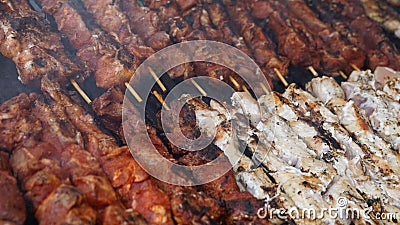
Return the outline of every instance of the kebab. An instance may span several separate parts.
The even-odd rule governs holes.
[[[5,128],[2,133],[3,137],[8,138],[9,151],[14,151],[9,162],[14,173],[22,183],[22,188],[26,191],[25,198],[31,201],[35,209],[38,222],[47,224],[50,223],[74,221],[85,223],[95,223],[96,219],[96,211],[88,205],[87,201],[83,193],[67,182],[61,180],[61,170],[58,162],[53,159],[43,157],[41,160],[37,159],[43,151],[39,148],[35,148],[38,155],[33,154],[26,148],[22,144],[29,144],[29,138],[31,141],[34,136],[28,137],[32,134],[36,134],[42,130],[40,121],[30,118],[30,109],[32,102],[37,100],[38,96],[33,95],[29,97],[24,94],[22,94],[2,105],[2,113],[7,113],[9,117],[8,122],[4,121],[1,126]],[[54,201],[62,197],[67,204],[63,206]],[[24,132],[26,128],[32,128],[32,133]],[[6,131],[13,131],[16,137],[10,138],[12,133]],[[31,148],[34,149],[36,143],[31,143]],[[17,125],[17,129],[11,125]]]
[[[0,219],[0,223],[7,224],[14,224],[21,225],[25,223],[26,217],[26,206],[23,199],[22,195],[17,185],[17,181],[13,175],[12,176],[11,168],[9,164],[9,154],[5,152],[0,152],[0,188],[2,193],[7,193],[7,195],[2,196],[0,200],[0,213],[1,211]],[[0,111],[3,112],[3,110]]]
[[[261,28],[254,24],[246,10],[244,3],[231,1],[224,1],[225,8],[233,21],[236,27],[240,32],[248,46],[251,49],[256,62],[259,64],[265,74],[271,78],[280,78],[286,76],[288,72],[288,60],[285,58],[280,58],[276,55],[275,51],[276,45],[266,36],[265,36]]]
[[[353,100],[359,108],[364,110],[369,121],[374,130],[386,141],[392,145],[395,150],[399,150],[400,139],[399,134],[399,130],[400,128],[398,124],[399,123],[398,119],[400,111],[400,103],[394,100],[390,97],[383,93],[379,91],[375,91],[369,84],[362,83],[361,81],[357,82],[348,81],[341,84],[345,91],[346,95],[346,100]]]
[[[252,58],[251,52],[244,41],[243,37],[239,36],[233,31],[229,25],[229,19],[227,15],[224,11],[222,6],[218,3],[210,1],[197,1],[201,3],[198,4],[199,10],[201,10],[200,21],[202,28],[211,40],[222,42],[228,44],[237,48]],[[240,77],[236,76],[236,74],[230,71],[229,76],[227,81],[234,87],[238,90],[248,91],[246,86]],[[246,65],[237,62],[232,64],[236,64],[235,67],[238,71],[237,72],[246,68]],[[259,88],[253,87],[253,92],[258,94],[263,92]],[[251,79],[253,83],[258,83],[260,82],[255,80],[258,78],[248,76],[247,79]],[[269,85],[271,82],[269,79],[268,81]],[[262,86],[261,82],[259,86]],[[219,33],[222,31],[222,34]]]
[[[42,90],[50,97],[54,105],[59,104],[61,108],[64,108],[66,114],[69,118],[74,126],[83,134],[88,151],[99,161],[101,166],[110,180],[113,187],[121,197],[123,203],[127,207],[137,211],[145,218],[147,222],[157,224],[172,224],[172,218],[170,212],[170,200],[166,197],[164,192],[160,190],[149,176],[132,157],[131,153],[127,147],[119,147],[115,139],[99,130],[91,116],[85,113],[81,107],[72,103],[70,99],[64,94],[56,83],[48,83],[42,86]]]
[[[141,60],[146,59],[156,52],[150,47],[144,45],[142,39],[137,35],[132,33],[131,29],[129,25],[129,21],[125,13],[120,10],[119,4],[111,1],[101,1],[101,2],[89,0],[83,0],[82,2],[88,12],[93,16],[94,20],[102,29],[106,31],[110,34],[114,36],[116,41],[127,49],[129,50],[129,52]]]
[[[325,0],[323,1],[308,1],[308,4],[314,7],[318,12],[322,18],[326,18],[325,22],[335,22],[339,21],[347,26],[352,33],[356,35],[356,40],[351,40],[354,42],[362,49],[368,53],[369,62],[368,63],[369,68],[374,69],[378,66],[389,66],[395,69],[399,69],[399,54],[396,48],[387,38],[378,24],[368,18],[365,14],[362,4],[356,1],[349,5],[349,2],[340,0],[336,1]],[[367,35],[372,33],[375,35]],[[344,26],[338,26],[341,28]]]
[[[279,205],[290,208],[296,206],[301,208],[308,207],[321,207],[327,199],[329,203],[329,198],[343,196],[342,190],[348,189],[349,182],[345,180],[337,180],[325,191],[318,191],[323,182],[312,175],[319,166],[315,166],[314,170],[307,170],[311,173],[300,172],[306,168],[295,168],[285,162],[285,157],[282,158],[275,154],[278,150],[272,146],[268,146],[267,142],[258,141],[258,146],[256,146],[257,141],[250,137],[238,135],[236,136],[246,143],[253,151],[253,159],[262,160],[262,165],[266,167],[267,171],[269,177],[273,177],[275,181],[279,184],[278,188],[282,189],[283,193],[277,196],[282,195],[277,201]],[[265,185],[270,186],[267,179],[259,179],[263,177],[261,174],[256,179],[248,170],[245,176],[241,174],[246,166],[246,161],[251,160],[244,156],[235,167],[240,168],[240,171],[235,171],[245,187],[250,187],[248,191],[254,195],[257,195],[255,186],[261,186]],[[255,106],[254,100],[249,96],[239,93],[235,93],[232,99],[235,104],[238,108],[237,112],[247,116],[250,112],[252,118],[256,117],[260,115],[255,111],[250,111],[246,109],[256,109],[250,105]],[[216,117],[210,111],[210,109],[198,106],[196,112],[199,124],[204,124]],[[353,207],[362,208],[362,199],[353,188],[348,191],[354,200],[350,203]],[[224,141],[218,138],[215,142],[226,146],[223,148],[226,154],[228,148],[234,148],[227,154],[231,154],[238,147],[234,147],[235,144]],[[296,190],[303,189],[307,189],[296,194],[293,189],[298,185],[302,187]],[[307,217],[305,221],[297,220],[295,222],[300,224],[308,222]],[[279,127],[286,122],[279,120]],[[321,194],[323,193],[327,196],[324,201]],[[273,118],[265,112],[266,118]],[[248,134],[247,128],[245,128],[244,134]],[[305,182],[309,184],[305,186],[300,184]],[[277,145],[275,141],[279,140],[278,136],[273,143]],[[227,115],[221,113],[224,111],[219,111],[220,115]],[[310,195],[308,189],[314,194]],[[306,162],[305,156],[302,162]],[[298,162],[298,165],[305,165]],[[294,150],[293,155],[297,154]],[[221,107],[213,107],[215,108],[219,109]],[[336,174],[333,171],[331,175]],[[354,199],[355,196],[360,199]],[[262,136],[262,132],[258,134]],[[287,152],[284,154],[292,154]],[[262,183],[266,181],[268,184]],[[261,182],[261,183],[257,183],[255,181]],[[270,106],[267,102],[266,105]],[[219,129],[217,132],[221,132]],[[220,135],[218,137],[224,137]]]
[[[350,68],[349,63],[355,64],[357,66],[361,68],[364,64],[365,57],[362,51],[356,47],[349,44],[342,40],[338,32],[332,29],[329,25],[324,23],[318,19],[314,12],[302,1],[293,0],[295,1],[284,1],[284,5],[288,8],[290,13],[292,14],[300,20],[305,24],[304,28],[309,28],[307,29],[312,36],[317,49],[321,49],[325,51],[331,55],[338,58],[341,63],[337,69],[342,71],[346,73],[350,72]]]
[[[50,29],[50,25],[46,21],[42,20],[38,17],[37,13],[31,10],[25,1],[17,2],[2,1],[0,5],[2,12],[0,19],[1,23],[0,38],[1,41],[0,50],[3,55],[13,60],[16,65],[20,81],[25,84],[31,83],[47,74],[60,82],[66,82],[68,77],[72,77],[80,79],[84,79],[87,75],[83,73],[82,66],[77,60],[68,56],[64,51],[64,47],[59,36]]]
[[[395,100],[400,101],[400,76],[399,72],[393,70],[393,69],[385,67],[377,67],[373,74],[369,71],[365,71],[365,72],[358,75],[353,72],[354,74],[349,81],[356,81],[361,78],[362,79],[368,78],[367,79],[366,83],[370,84],[377,92],[378,90],[382,91],[390,97]]]
[[[362,3],[364,7],[365,11],[368,16],[368,17],[377,22],[387,30],[393,33],[398,38],[400,38],[400,14],[393,8],[384,1],[366,0],[361,0]]]
[[[268,222],[259,219],[256,214],[258,209],[262,206],[262,202],[257,200],[247,193],[240,192],[234,178],[232,171],[229,171],[220,178],[210,182],[201,186],[202,190],[211,197],[216,199],[221,203],[220,207],[226,209],[226,218],[228,223],[236,223],[241,221],[245,221],[251,223],[263,224]],[[222,154],[221,150],[215,146],[211,145],[199,151],[186,151],[178,148],[171,143],[167,143],[171,146],[173,154],[179,157],[177,160],[181,164],[188,166],[193,166],[206,164]],[[176,113],[179,109],[174,107],[177,102],[171,106],[171,110],[166,116],[166,121],[177,120],[176,116],[181,114],[180,125],[185,136],[194,139],[198,134],[199,130],[193,129],[196,125],[194,108],[189,105],[183,108],[182,113]],[[224,167],[230,166],[228,160],[223,160],[219,166]],[[166,132],[175,133],[173,130],[180,129],[175,127],[166,127]],[[187,99],[183,96],[179,101],[186,102]]]
[[[88,15],[84,18],[85,12],[76,4],[72,5],[73,1],[47,1],[41,1],[42,10],[46,13],[53,16],[58,26],[58,29],[67,36],[72,46],[78,50],[76,54],[82,61],[85,65],[86,69],[94,72],[97,87],[108,88],[128,81],[139,64],[139,60],[123,47],[119,46],[115,40],[97,27],[94,23],[84,23],[85,19],[91,19]]]
[[[311,66],[319,69],[319,58],[315,50],[306,44],[302,37],[298,34],[292,26],[292,21],[289,22],[285,10],[282,9],[282,4],[277,1],[273,2],[265,1],[251,1],[247,3],[252,16],[257,20],[261,20],[268,21],[268,28],[272,31],[278,43],[278,53],[290,59],[292,64],[306,67]],[[267,25],[263,23],[262,27],[266,27]],[[276,10],[280,10],[279,14]]]
[[[189,9],[185,11],[180,11],[179,7],[178,2],[172,2],[171,4],[167,4],[168,9],[174,9],[170,10],[176,14],[172,15],[168,15],[172,17],[165,18],[166,23],[167,24],[163,25],[168,27],[169,33],[171,38],[175,43],[179,43],[183,41],[194,40],[204,40],[207,38],[207,34],[201,30],[201,26],[200,21],[201,14],[200,7],[196,7]],[[194,68],[197,76],[209,76],[217,79],[221,79],[226,80],[227,83],[231,80],[228,78],[234,76],[233,72],[223,66],[210,63],[196,62],[198,63],[193,63]],[[192,73],[186,75],[187,76],[183,78],[189,78],[195,75]],[[160,10],[157,14],[163,14],[164,12]],[[165,17],[167,16],[159,15],[159,17]],[[233,87],[241,89],[243,87]],[[182,16],[179,16],[181,12]]]

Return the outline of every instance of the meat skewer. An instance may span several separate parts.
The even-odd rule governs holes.
[[[297,34],[296,30],[290,25],[295,21],[289,20],[288,15],[279,1],[262,1],[254,0],[247,3],[253,17],[258,20],[268,20],[268,24],[262,22],[264,28],[268,25],[268,27],[273,33],[278,43],[278,53],[290,59],[290,60],[293,65],[297,65],[305,67],[311,66],[318,68],[320,63],[316,51],[311,47],[307,45],[301,36]],[[280,10],[279,14],[277,10]]]
[[[373,87],[368,84],[364,84],[359,82],[353,82],[350,81],[342,83],[342,87],[345,91],[346,96],[346,100],[353,100],[357,106],[365,111],[366,115],[374,130],[386,141],[392,145],[394,149],[398,151],[400,147],[400,131],[399,122],[398,118],[400,114],[400,103],[394,100],[385,94],[379,91],[374,91]]]
[[[296,194],[292,193],[290,188],[295,186],[302,182],[319,183],[319,187],[323,184],[319,180],[312,175],[316,170],[316,168],[309,170],[310,175],[301,175],[294,168],[282,161],[282,158],[277,155],[275,155],[277,150],[272,146],[263,146],[267,143],[261,141],[261,138],[258,142],[258,146],[254,145],[258,141],[250,140],[246,140],[246,135],[242,136],[237,134],[240,139],[249,145],[250,148],[253,149],[253,156],[262,161],[263,165],[267,167],[269,176],[274,177],[274,181],[279,182],[279,188],[283,188],[283,193],[279,194],[277,199],[281,199],[285,196],[286,201],[282,203],[277,200],[276,201],[285,208],[291,208],[298,204],[309,204],[309,208],[313,205],[317,208],[321,207],[321,205],[317,206],[314,200],[318,199],[318,194],[320,199],[318,200],[319,204],[326,204],[325,201],[331,202],[330,198],[337,199],[345,196],[354,200],[349,203],[356,208],[362,209],[362,206],[365,202],[361,196],[359,196],[356,190],[351,188],[347,191],[341,192],[351,186],[346,179],[338,180],[332,182],[328,190],[321,192],[315,190],[311,185],[304,188],[313,190],[314,195],[306,197],[307,193],[298,192],[302,197],[301,201]],[[235,93],[232,99],[236,102],[235,105],[239,107],[238,111],[246,114],[251,113],[250,117],[253,118],[259,117],[259,112],[253,110],[246,113],[246,109],[256,109],[250,105],[255,105],[258,103],[250,103],[255,101],[245,94]],[[240,175],[246,167],[246,163],[242,164],[241,163],[236,166],[243,166],[238,173],[242,182],[244,182],[244,187],[250,188],[249,192],[256,195],[259,193],[255,192],[257,185],[265,185],[270,186],[262,182],[268,182],[268,179],[260,180],[263,175],[257,174],[258,178],[253,178],[249,175]],[[203,124],[207,123],[206,120],[211,121],[211,118],[215,118],[210,111],[212,110],[198,107],[196,114],[198,114],[199,124]],[[227,146],[220,149],[227,151],[227,148],[231,148],[235,149],[234,143],[227,143],[221,139],[221,143],[218,139],[215,141]],[[246,162],[248,159],[244,155],[240,162]],[[307,223],[307,220],[296,221],[296,223],[302,224],[303,223]],[[304,165],[307,157],[303,157],[302,159],[304,163],[297,163],[303,165]],[[283,181],[285,177],[291,177],[291,179]],[[224,115],[223,111],[219,111],[219,115]],[[269,107],[272,106],[268,103],[264,104]],[[206,122],[205,123],[201,123],[204,118]],[[279,121],[280,126],[281,124],[286,122]],[[245,131],[242,133],[246,134],[250,131]],[[326,196],[324,200],[321,199],[324,195]],[[337,172],[332,172],[328,174],[334,174]],[[256,125],[259,120],[255,120]],[[280,132],[275,130],[275,134]],[[260,173],[265,173],[261,169]],[[224,136],[218,135],[219,138]],[[221,133],[225,131],[217,131]],[[232,148],[228,145],[233,145]],[[271,142],[274,143],[278,145],[276,142]],[[257,130],[252,132],[258,132]],[[262,183],[257,183],[256,181],[260,182]],[[294,202],[291,201],[292,198]],[[244,137],[244,139],[240,138]],[[233,153],[231,152],[227,154]]]
[[[329,55],[337,58],[340,63],[337,65],[336,71],[341,71],[346,73],[350,72],[349,63],[355,64],[359,67],[363,67],[365,59],[364,53],[357,48],[356,46],[350,45],[341,39],[340,34],[327,24],[319,20],[316,14],[301,0],[289,0],[282,3],[288,8],[290,13],[303,22],[305,26],[302,27],[307,29],[312,36],[313,41],[309,44],[314,44],[316,48],[326,52]],[[324,67],[332,68],[327,65]]]
[[[73,1],[40,1],[43,11],[53,16],[58,26],[58,29],[68,37],[71,44],[74,48],[78,50],[76,54],[83,62],[87,70],[93,71],[97,86],[103,88],[108,88],[112,86],[122,84],[130,79],[140,62],[126,49],[118,45],[115,40],[97,27],[91,23],[91,28],[83,21],[89,17],[83,18],[84,13],[83,9],[79,9],[79,4],[72,5]],[[76,30],[77,26],[81,29]]]
[[[400,14],[394,9],[390,6],[384,1],[366,0],[361,0],[365,10],[368,17],[377,22],[381,24],[384,28],[390,32],[394,33],[397,38],[400,38]]]
[[[278,71],[283,77],[287,75],[288,71],[288,60],[285,58],[280,58],[276,55],[275,50],[275,45],[269,38],[265,36],[261,28],[255,25],[246,11],[245,3],[230,1],[224,1],[225,8],[226,8],[230,17],[233,21],[237,27],[246,42],[248,47],[252,49],[254,57],[256,61],[260,66],[265,74],[271,78],[278,79],[276,72]]]
[[[341,30],[342,36],[346,36],[348,40],[368,53],[368,66],[370,69],[374,69],[378,66],[389,66],[396,69],[399,69],[399,54],[396,48],[387,38],[378,24],[368,18],[365,14],[362,4],[357,1],[352,2],[350,5],[348,1],[337,0],[339,1],[333,1],[329,0],[319,1],[307,0],[308,4],[314,8],[319,14],[321,18],[325,18],[325,22],[329,23]],[[347,27],[347,31],[343,28]],[[372,33],[375,35],[367,35]]]
[[[236,223],[240,221],[247,221],[250,223],[263,224],[268,222],[260,220],[256,214],[257,210],[262,206],[262,202],[257,200],[247,193],[241,193],[239,190],[234,178],[231,170],[216,180],[201,186],[204,192],[209,196],[218,200],[218,202],[225,203],[219,207],[227,209],[226,215],[228,223]],[[181,164],[188,166],[202,165],[209,162],[220,155],[223,152],[214,146],[209,146],[199,151],[185,151],[175,146],[171,143],[167,143],[171,146],[173,154],[179,156],[178,161]],[[187,106],[182,111],[182,120],[180,124],[183,129],[184,135],[190,138],[196,137],[198,131],[192,129],[196,121],[192,120],[195,116],[195,114],[193,106]],[[174,108],[175,103],[166,117],[167,121],[176,119],[178,109]],[[222,167],[230,166],[229,161],[224,159],[218,166],[224,168]],[[166,127],[167,132],[173,133],[173,129],[180,129],[173,127]],[[186,102],[185,97],[179,100]],[[193,104],[190,99],[189,105]],[[205,103],[199,103],[203,105]]]
[[[170,200],[166,197],[164,192],[160,190],[149,176],[132,157],[131,153],[127,147],[119,147],[114,138],[104,133],[95,125],[92,117],[84,112],[80,106],[73,104],[69,98],[63,94],[59,86],[53,83],[43,87],[43,91],[51,97],[53,104],[63,106],[67,115],[76,128],[83,134],[88,150],[100,163],[108,178],[112,181],[111,183],[121,197],[125,206],[137,211],[145,218],[147,222],[155,224],[172,224],[172,221],[170,209],[171,205]]]
[[[11,169],[9,163],[9,155],[5,152],[0,152],[0,189],[1,193],[8,193],[2,196],[0,200],[0,223],[5,224],[13,224],[20,225],[24,224],[27,216],[26,213],[26,207],[22,195],[19,191],[17,184],[17,180],[13,177],[11,173]],[[0,112],[3,112],[3,109],[0,109]]]
[[[39,120],[31,117],[31,110],[32,104],[37,101],[38,95],[33,95],[29,96],[22,94],[2,105],[2,113],[8,114],[8,120],[2,123],[3,132],[1,134],[7,140],[7,150],[13,153],[10,159],[10,163],[13,173],[17,175],[19,180],[22,184],[22,189],[26,190],[25,198],[31,201],[36,212],[35,216],[40,224],[52,224],[65,222],[68,223],[74,221],[84,223],[95,223],[97,218],[95,210],[89,206],[83,193],[69,183],[62,174],[59,162],[55,159],[46,157],[46,148],[43,148],[34,141],[35,136],[39,136],[43,129]],[[57,203],[61,197],[65,205]],[[25,132],[26,129],[30,129],[30,133]],[[16,135],[14,138],[10,134]]]
[[[71,58],[65,53],[63,45],[59,36],[51,30],[50,25],[45,21],[40,19],[37,13],[31,10],[25,1],[18,2],[3,1],[0,5],[3,12],[0,17],[0,38],[1,42],[0,47],[0,52],[5,56],[12,59],[15,62],[19,76],[19,80],[24,84],[30,83],[42,77],[47,74],[56,80],[63,83],[67,82],[68,77],[83,79],[88,75],[83,73],[82,67],[76,59]]]
[[[222,5],[216,2],[208,1],[198,1],[198,6],[201,10],[200,23],[203,29],[210,39],[215,41],[219,41],[228,44],[237,48],[252,58],[252,54],[250,50],[247,46],[243,38],[235,33],[231,28],[229,24],[229,20],[228,16],[224,10]],[[229,80],[233,85],[238,90],[248,91],[246,87],[241,80],[237,79],[237,76],[233,72],[229,71]],[[257,78],[247,77],[248,79],[253,80],[254,84],[258,83]],[[255,93],[260,94],[260,90],[256,89],[252,89]],[[237,62],[237,67],[241,67],[245,68],[246,65],[240,65],[239,66]],[[280,80],[285,80],[282,76]],[[265,86],[264,84],[260,83],[261,86]],[[269,85],[271,82],[269,79],[268,81]],[[221,30],[223,34],[219,34]]]
[[[106,31],[110,34],[114,36],[117,41],[131,52],[135,56],[139,59],[146,59],[156,52],[150,47],[144,45],[142,39],[137,35],[132,33],[127,16],[120,10],[119,2],[105,1],[81,0],[87,11],[93,15],[94,19],[100,27]]]

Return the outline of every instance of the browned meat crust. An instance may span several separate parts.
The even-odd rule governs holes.
[[[68,77],[77,77],[82,76],[83,79],[86,75],[83,72],[81,66],[76,59],[70,59],[64,51],[64,47],[58,34],[52,31],[49,24],[46,20],[41,18],[37,13],[30,9],[26,1],[14,1],[12,2],[7,0],[0,3],[0,9],[2,12],[0,16],[0,52],[5,56],[12,59],[16,65],[19,77],[22,83],[27,84],[33,81],[42,78],[45,74],[61,83],[66,82]]]
[[[0,193],[4,193],[0,198],[0,223],[4,222],[5,223],[10,222],[8,223],[13,223],[21,225],[24,224],[26,217],[26,207],[21,193],[18,188],[16,179],[12,176],[11,171],[9,164],[9,154],[0,151]]]

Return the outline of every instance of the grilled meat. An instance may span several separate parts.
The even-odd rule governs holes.
[[[139,59],[146,59],[156,52],[150,47],[144,45],[142,39],[137,35],[132,33],[127,16],[120,10],[119,2],[109,1],[103,1],[83,0],[82,2],[88,11],[93,15],[94,19],[100,27],[115,37],[115,40],[129,50],[129,52],[135,56]]]
[[[304,27],[308,29],[314,40],[312,43],[316,43],[316,49],[322,49],[332,56],[338,58],[341,63],[342,64],[336,65],[336,70],[341,70],[349,73],[351,69],[347,63],[353,63],[359,67],[363,67],[365,59],[364,53],[361,50],[354,46],[350,45],[340,38],[340,34],[327,24],[318,19],[317,15],[306,5],[304,1],[300,0],[290,0],[288,1],[284,1],[285,6],[289,9],[290,13],[292,13],[299,19],[304,22],[305,26]],[[326,65],[322,67],[328,71],[333,68],[329,67]],[[334,71],[330,71],[331,73]]]
[[[362,84],[354,82],[345,82],[341,84],[345,92],[347,100],[353,100],[355,104],[361,109],[364,110],[366,115],[374,130],[386,141],[392,145],[395,150],[399,150],[400,146],[400,133],[398,124],[399,124],[400,103],[394,100],[385,94],[379,91],[375,92],[371,86],[367,84]]]
[[[261,28],[254,23],[246,9],[245,3],[237,1],[230,1],[226,0],[228,1],[223,1],[226,9],[231,19],[240,33],[243,37],[248,46],[252,51],[255,60],[260,66],[265,74],[271,78],[278,79],[275,73],[274,69],[276,69],[286,76],[288,72],[288,61],[286,58],[277,56],[275,52],[276,46],[269,37],[265,36]]]
[[[92,117],[88,114],[79,106],[75,104],[65,95],[57,84],[53,83],[47,83],[42,86],[42,90],[50,96],[53,104],[63,106],[72,123],[83,135],[89,152],[97,159],[105,172],[113,187],[121,197],[122,201],[126,207],[137,211],[145,218],[147,222],[155,224],[172,224],[170,208],[170,200],[166,197],[164,192],[160,190],[149,176],[139,165],[134,159],[127,147],[119,147],[115,139],[101,131],[96,125]]]
[[[292,26],[295,21],[289,20],[288,16],[290,16],[286,11],[281,8],[285,8],[280,1],[261,1],[255,0],[247,3],[253,17],[265,21],[265,23],[262,23],[265,28],[267,25],[274,35],[278,43],[278,53],[288,58],[293,65],[308,66],[312,66],[318,69],[320,62],[320,58],[315,50],[304,41],[304,40]],[[307,30],[304,28],[303,32]]]
[[[45,128],[33,129],[29,132],[25,133],[21,139],[9,139],[17,142],[10,142],[8,151],[12,152],[10,160],[10,165],[13,171],[17,176],[22,185],[22,188],[25,192],[25,198],[31,201],[36,212],[35,216],[40,224],[56,224],[64,222],[73,221],[89,223],[95,223],[97,216],[95,210],[88,205],[85,195],[79,190],[71,185],[67,178],[67,172],[62,172],[60,162],[61,158],[55,151],[53,152],[54,147],[49,144],[41,143],[36,140],[42,136],[42,132]],[[3,126],[7,129],[7,123],[13,124],[30,123],[30,127],[41,126],[40,120],[34,118],[30,112],[31,106],[36,107],[35,104],[40,104],[37,100],[33,99],[29,100],[26,95],[21,95],[2,106],[2,113],[8,113],[8,119],[2,121]],[[50,199],[61,193],[66,203],[63,207]],[[51,217],[47,214],[51,209],[55,210]],[[17,130],[16,136],[24,130]],[[7,132],[1,134],[7,136]],[[17,110],[15,109],[25,109],[26,110]]]
[[[13,60],[16,65],[19,76],[19,79],[22,83],[27,84],[39,79],[46,75],[57,81],[62,83],[66,82],[69,77],[74,78],[84,78],[88,75],[83,72],[82,67],[77,60],[69,57],[65,52],[60,36],[50,28],[50,24],[46,21],[36,12],[30,9],[26,1],[2,1],[0,5],[2,13],[0,16],[0,52],[5,56]]]
[[[384,1],[366,0],[361,0],[365,10],[368,17],[375,21],[379,23],[387,30],[393,33],[399,38],[400,38],[400,14],[393,8]]]
[[[129,0],[119,2],[120,6],[129,18],[129,24],[132,30],[138,34],[146,43],[149,46],[156,50],[159,50],[166,47],[171,43],[169,35],[164,31],[159,29],[159,19],[157,13],[154,11],[140,6],[136,1]]]
[[[325,23],[330,23],[338,28],[347,27],[349,31],[344,33],[353,44],[364,50],[368,55],[368,67],[374,69],[378,66],[389,66],[396,69],[399,69],[399,53],[395,46],[393,45],[385,35],[383,31],[377,23],[368,18],[361,3],[358,1],[352,1],[352,2],[341,0],[325,0],[321,1],[307,0],[308,4],[318,11],[320,18],[325,18]]]
[[[0,223],[8,224],[7,223],[13,224],[20,225],[24,224],[26,217],[26,207],[22,195],[19,191],[17,184],[17,180],[13,177],[11,173],[11,169],[9,163],[9,155],[4,152],[0,152],[0,188],[2,193],[8,193],[2,196],[0,200]]]
[[[373,73],[370,71],[354,71],[350,76],[348,80],[350,82],[356,82],[371,86],[374,90],[378,92],[383,91],[387,95],[393,99],[399,101],[400,99],[400,91],[399,93],[400,87],[400,76],[399,72],[397,72],[390,68],[384,67],[377,67]]]
[[[71,44],[77,51],[76,55],[80,57],[87,70],[94,72],[97,87],[107,88],[120,84],[129,80],[133,74],[139,63],[138,59],[131,54],[128,50],[123,47],[119,46],[117,42],[94,24],[87,22],[90,18],[76,2],[65,0],[60,1],[44,0],[39,2],[41,3],[43,11],[53,16],[57,24],[60,31],[67,36]]]

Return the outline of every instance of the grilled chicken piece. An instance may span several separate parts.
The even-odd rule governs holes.
[[[22,195],[19,191],[17,184],[17,180],[13,177],[11,173],[11,169],[9,163],[9,155],[4,152],[0,152],[0,189],[1,193],[7,193],[1,196],[0,201],[0,223],[6,224],[8,223],[13,224],[20,225],[24,224],[26,217],[26,207]]]
[[[364,84],[369,85],[377,91],[379,90],[382,91],[390,97],[397,101],[400,101],[400,73],[390,68],[386,67],[377,67],[373,73],[369,70],[365,71],[353,71],[348,80],[350,82],[359,82]]]
[[[35,80],[39,79],[46,75],[59,82],[66,82],[68,77],[72,77],[87,76],[82,72],[82,68],[76,59],[71,59],[64,51],[64,47],[58,34],[52,31],[48,22],[40,17],[40,15],[31,9],[26,1],[7,1],[0,2],[0,8],[3,13],[0,16],[0,52],[5,56],[13,60],[16,65],[19,76],[19,80],[24,84],[28,84]]]
[[[346,100],[353,100],[355,104],[361,109],[364,110],[367,117],[373,129],[386,141],[392,145],[395,150],[399,151],[400,147],[400,125],[399,127],[400,103],[394,100],[382,92],[380,91],[376,91],[369,85],[356,82],[345,82],[341,84],[346,94]]]

